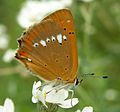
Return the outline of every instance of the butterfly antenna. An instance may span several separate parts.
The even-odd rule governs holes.
[[[82,74],[82,77],[89,77],[93,76],[91,77],[101,78],[105,79],[109,77],[107,75],[97,76],[96,77],[95,73],[88,73],[86,74]]]

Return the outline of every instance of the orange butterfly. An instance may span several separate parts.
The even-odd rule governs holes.
[[[71,13],[68,9],[61,9],[51,14],[44,18],[41,22],[37,23],[32,26],[28,28],[28,30],[23,33],[20,39],[18,39],[19,47],[18,49],[15,57],[20,61],[31,71],[35,74],[42,79],[46,81],[52,81],[56,79],[60,79],[66,83],[74,83],[76,79],[77,74],[78,62],[78,58],[76,44],[76,38],[74,25],[73,21],[73,17]]]

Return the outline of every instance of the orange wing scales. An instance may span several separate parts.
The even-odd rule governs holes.
[[[77,67],[78,65],[77,58],[76,39],[73,22],[73,18],[69,10],[65,9],[63,9],[58,11],[57,11],[52,14],[48,16],[39,23],[36,24],[30,27],[27,31],[23,33],[21,37],[18,41],[19,45],[19,49],[17,50],[16,57],[19,61],[23,62],[24,65],[31,71],[44,80],[50,81],[60,78],[64,81],[69,83],[74,82],[74,80],[76,77]]]
[[[55,21],[55,22],[61,26],[61,28],[63,28],[69,36],[70,40],[71,47],[72,53],[73,63],[73,67],[70,74],[69,73],[70,77],[69,75],[70,78],[69,81],[72,82],[74,78],[75,79],[76,78],[76,74],[78,67],[78,60],[77,49],[76,45],[77,47],[76,40],[75,30],[74,26],[73,17],[70,11],[66,9],[61,9],[63,10],[59,10],[49,16],[47,16],[47,17],[43,19],[43,21],[47,19],[51,19]]]

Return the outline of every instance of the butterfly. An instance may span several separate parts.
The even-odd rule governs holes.
[[[46,17],[41,21],[31,26],[25,31],[23,33],[19,39],[18,40],[18,46],[20,48],[17,49],[15,57],[21,62],[33,73],[41,79],[45,81],[52,81],[56,79],[61,79],[63,82],[68,83],[74,83],[77,78],[78,60],[77,50],[76,39],[74,23],[72,14],[71,14],[70,10],[66,9],[61,9],[54,12]]]

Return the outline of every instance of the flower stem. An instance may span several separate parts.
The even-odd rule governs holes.
[[[58,110],[58,105],[49,103],[48,106],[48,108],[44,107],[46,106],[41,106],[38,112],[57,112]]]

